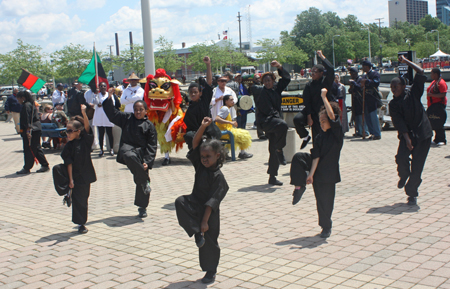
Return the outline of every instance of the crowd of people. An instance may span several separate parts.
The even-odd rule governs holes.
[[[187,157],[196,169],[192,194],[176,198],[175,205],[179,224],[199,247],[200,265],[206,274],[202,281],[208,283],[214,281],[220,256],[218,241],[220,223],[219,207],[229,188],[220,169],[227,158],[229,147],[222,142],[228,137],[221,132],[228,131],[234,136],[235,146],[240,149],[239,158],[248,159],[254,156],[248,152],[252,139],[246,127],[248,113],[255,112],[255,126],[259,139],[268,140],[269,161],[267,173],[269,185],[283,185],[277,178],[279,166],[287,164],[283,151],[285,146],[288,127],[281,110],[282,93],[290,83],[290,75],[277,60],[269,63],[278,73],[268,72],[254,75],[250,88],[244,85],[240,73],[234,76],[229,73],[217,77],[217,86],[214,88],[210,57],[203,57],[207,70],[206,78],[202,78],[188,87],[190,101],[184,116],[186,128],[184,139],[189,149]],[[49,172],[49,166],[41,147],[41,123],[52,122],[66,126],[67,144],[57,143],[62,149],[61,157],[64,163],[53,167],[55,190],[64,198],[64,204],[72,207],[72,221],[77,224],[79,233],[87,233],[88,200],[91,183],[97,181],[91,157],[94,139],[92,126],[97,127],[100,146],[99,158],[104,154],[104,135],[106,131],[111,149],[110,154],[114,156],[112,126],[119,126],[122,130],[116,162],[126,165],[133,176],[136,188],[134,204],[138,207],[139,217],[145,219],[151,191],[149,170],[153,167],[156,155],[158,138],[154,124],[147,117],[148,108],[137,76],[133,73],[121,86],[108,88],[108,83],[100,83],[97,91],[82,92],[80,83],[76,82],[66,95],[59,84],[52,95],[53,106],[45,106],[40,116],[29,91],[21,91],[14,96],[18,103],[10,102],[9,107],[21,121],[18,130],[23,139],[24,166],[17,174],[29,174],[35,159],[42,165],[38,172]],[[303,92],[304,109],[294,117],[294,126],[302,142],[299,151],[312,142],[311,152],[297,152],[291,160],[290,184],[294,186],[292,205],[299,203],[308,184],[312,184],[316,200],[319,224],[322,229],[320,237],[327,238],[331,235],[333,210],[337,183],[341,181],[339,163],[345,133],[349,130],[345,101],[346,91],[331,63],[318,51],[322,63],[311,68],[311,78]],[[394,99],[388,104],[394,126],[398,130],[399,144],[396,160],[399,178],[398,188],[405,188],[408,205],[416,205],[421,176],[431,143],[432,129],[436,131],[433,143],[446,144],[443,128],[446,117],[445,111],[447,86],[436,69],[432,71],[433,81],[427,91],[428,111],[424,110],[421,100],[426,79],[423,70],[402,56],[398,60],[416,70],[413,86],[408,90],[403,78],[395,78],[390,82]],[[368,135],[370,140],[381,140],[381,131],[377,116],[379,75],[368,61],[364,61],[362,77],[354,67],[350,69],[351,78],[349,91],[353,100],[352,115],[356,128],[355,137]],[[242,109],[239,105],[240,97],[253,94],[254,106],[250,109]],[[63,105],[67,105],[70,119],[64,114]]]

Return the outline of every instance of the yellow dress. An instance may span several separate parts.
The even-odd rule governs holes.
[[[222,132],[224,130],[231,131],[234,137],[235,147],[235,149],[239,148],[240,150],[244,150],[250,147],[252,142],[252,138],[250,134],[247,130],[238,128],[234,128],[231,124],[225,124],[216,122],[216,124]],[[229,112],[226,118],[227,121],[232,121],[231,115]],[[229,139],[229,135],[225,135],[220,139]],[[229,144],[225,145],[229,148],[231,148]]]

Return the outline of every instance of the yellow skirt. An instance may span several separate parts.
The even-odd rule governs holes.
[[[238,128],[231,128],[230,130],[234,137],[235,147],[235,149],[245,150],[250,147],[252,142],[252,138],[250,134],[247,130]],[[229,139],[229,135],[225,135],[220,139]],[[227,148],[231,148],[230,144],[226,145]]]

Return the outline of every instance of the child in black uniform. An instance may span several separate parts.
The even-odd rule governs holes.
[[[112,99],[113,92],[110,91],[109,96],[102,104],[104,111],[110,122],[122,128],[122,131],[119,151],[117,155],[117,162],[126,165],[134,176],[134,181],[136,185],[135,194],[135,199],[134,204],[138,207],[139,217],[143,218],[147,217],[146,209],[149,203],[150,194],[151,190],[150,185],[150,178],[148,172],[152,167],[156,156],[157,144],[157,134],[153,123],[148,120],[146,115],[147,107],[146,103],[142,100],[136,101],[133,106],[134,113],[128,113],[119,111],[114,105]]]
[[[340,109],[337,103],[330,104],[327,98],[327,89],[322,88],[321,95],[324,105],[319,114],[321,130],[314,141],[314,146],[311,150],[311,154],[305,153],[299,153],[295,154],[292,160],[290,173],[291,177],[291,184],[295,186],[293,197],[293,205],[299,202],[306,188],[306,184],[313,184],[319,218],[319,224],[323,229],[320,237],[325,238],[330,237],[332,224],[331,217],[334,205],[335,193],[335,184],[340,181],[339,162],[340,154],[343,144],[343,139],[344,135],[340,121]]]
[[[201,144],[202,136],[206,129],[212,122],[211,118],[205,117],[193,140],[193,149],[189,151],[187,156],[191,161],[194,166],[196,172],[194,186],[191,195],[186,195],[178,197],[175,202],[178,221],[190,237],[195,234],[195,240],[199,250],[200,266],[206,273],[202,281],[204,284],[214,282],[220,255],[220,248],[217,240],[219,235],[220,225],[219,207],[220,203],[225,196],[229,188],[225,179],[220,169],[225,158],[224,150],[220,141],[216,140],[208,140]]]
[[[79,225],[78,233],[87,233],[88,230],[85,225],[87,221],[88,207],[88,200],[90,193],[90,184],[96,181],[96,176],[91,157],[91,149],[94,139],[94,137],[89,125],[89,121],[86,112],[86,107],[83,103],[81,107],[83,118],[79,116],[75,116],[68,122],[66,131],[68,142],[65,146],[60,156],[64,160],[64,164],[60,164],[53,167],[53,175],[55,188],[60,195],[64,195],[64,202],[70,207],[72,202],[72,222]]]
[[[199,78],[199,83],[192,83],[188,89],[190,100],[189,106],[184,117],[184,122],[186,125],[186,134],[184,135],[184,139],[187,144],[189,149],[192,149],[192,144],[193,138],[196,132],[200,127],[204,117],[211,117],[210,105],[213,94],[213,88],[211,87],[212,81],[211,59],[206,55],[203,60],[207,67],[206,82],[203,78]],[[206,128],[205,135],[209,138],[221,139],[221,133],[218,127],[213,123]]]

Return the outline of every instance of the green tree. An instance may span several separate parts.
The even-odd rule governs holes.
[[[425,28],[426,31],[429,31],[437,29],[442,25],[442,22],[436,17],[432,17],[431,15],[427,14],[425,17],[419,20],[419,25]]]
[[[164,36],[160,36],[155,42],[158,47],[155,53],[155,67],[165,69],[167,73],[171,72],[172,73],[176,72],[176,70],[180,69],[185,62],[177,55],[175,50],[173,47],[173,42],[167,40]]]
[[[90,61],[92,57],[92,51],[87,50],[85,47],[79,44],[72,44],[72,43],[60,49],[51,54],[51,58],[55,69],[56,75],[59,78],[69,79],[69,82],[74,80],[81,75]]]
[[[261,50],[257,52],[258,58],[259,58],[258,62],[262,64],[265,63],[271,62],[272,60],[276,60],[282,64],[296,64],[301,66],[308,60],[308,56],[305,52],[301,50],[296,46],[294,41],[290,38],[282,37],[282,41],[277,40],[264,38],[263,40],[258,40],[255,44],[262,46]]]
[[[123,67],[124,71],[128,73],[134,72],[140,77],[144,77],[145,71],[144,49],[143,45],[133,44],[132,49],[122,50],[119,57],[117,58],[115,62],[119,66]]]

